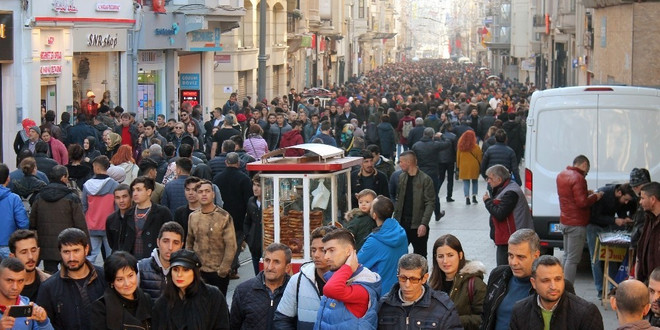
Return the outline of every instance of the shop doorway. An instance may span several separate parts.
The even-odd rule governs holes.
[[[163,77],[163,70],[146,70],[140,69],[138,72],[138,91],[137,96],[138,100],[137,117],[138,119],[151,120],[155,120],[157,114],[163,113],[162,91]]]
[[[51,110],[55,111],[56,118],[58,118],[59,109],[57,107],[57,96],[56,89],[57,85],[54,79],[41,78],[41,105],[44,106],[47,110]]]

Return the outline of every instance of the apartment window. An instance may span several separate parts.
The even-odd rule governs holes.
[[[358,0],[359,5],[358,8],[358,18],[365,18],[365,0]]]
[[[287,15],[287,33],[295,33],[295,26],[296,20],[293,14],[294,13],[288,12]]]

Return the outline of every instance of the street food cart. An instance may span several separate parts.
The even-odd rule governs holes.
[[[291,247],[294,272],[297,272],[302,263],[311,260],[310,237],[312,231],[319,226],[332,224],[337,226],[346,211],[351,209],[350,186],[351,167],[362,164],[362,157],[344,157],[344,150],[329,145],[309,143],[276,150],[265,155],[260,160],[247,164],[247,169],[252,172],[260,172],[262,195],[263,250],[273,242],[279,242]],[[305,149],[305,155],[300,157],[283,157],[286,149]]]

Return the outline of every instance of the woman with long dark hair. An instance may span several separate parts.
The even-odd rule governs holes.
[[[194,330],[229,329],[229,312],[225,297],[218,288],[204,283],[200,271],[201,263],[197,255],[191,251],[183,249],[173,253],[170,257],[170,270],[167,276],[165,289],[156,302],[153,312],[153,329],[163,329],[167,330],[180,329]]]
[[[138,286],[138,278],[137,259],[129,253],[124,251],[116,251],[105,260],[104,267],[104,274],[109,287],[105,289],[104,295],[92,304],[91,323],[93,329],[123,330],[128,329],[151,329],[152,304],[150,296],[143,292]]]
[[[457,143],[457,153],[456,162],[459,173],[459,179],[463,180],[464,188],[464,193],[467,205],[471,205],[470,196],[470,184],[472,187],[472,203],[477,204],[476,196],[478,192],[478,180],[480,173],[480,167],[482,159],[482,152],[478,145],[474,131],[469,130],[462,134]]]
[[[436,240],[433,247],[433,267],[429,282],[429,286],[433,289],[442,291],[448,294],[454,303],[464,329],[468,330],[479,329],[481,322],[481,316],[487,288],[483,280],[485,269],[484,265],[478,261],[467,261],[460,241],[454,235],[446,234]]]

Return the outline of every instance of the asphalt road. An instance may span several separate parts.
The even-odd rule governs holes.
[[[431,219],[428,247],[429,255],[436,238],[444,234],[450,233],[456,236],[462,243],[466,258],[470,260],[478,260],[484,263],[488,273],[496,266],[495,246],[489,237],[488,215],[481,198],[486,190],[486,183],[481,178],[479,183],[478,204],[466,205],[463,195],[463,186],[461,181],[455,181],[453,197],[456,201],[452,203],[445,202],[446,192],[446,182],[442,188],[440,194],[442,210],[446,210],[446,215],[439,223]],[[587,255],[579,266],[575,286],[577,295],[597,305],[602,315],[606,330],[615,330],[618,325],[616,315],[609,305],[604,309],[599,300],[594,286],[590,267],[588,263],[588,252],[584,251]],[[230,307],[234,288],[241,282],[254,276],[248,249],[241,253],[241,267],[239,271],[240,280],[231,280],[227,298]],[[555,248],[554,255],[561,259],[563,254],[561,250]]]

